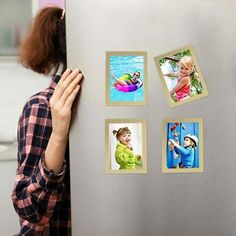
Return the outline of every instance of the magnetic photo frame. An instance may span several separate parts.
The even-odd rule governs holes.
[[[162,173],[182,173],[199,172],[203,172],[203,165],[204,167],[203,158],[203,118],[184,118],[180,119],[163,119],[162,130]],[[172,145],[175,143],[179,144],[176,146]]]
[[[128,174],[139,173],[147,173],[147,127],[145,119],[105,119],[105,148],[106,152],[105,165],[105,170],[107,174]]]
[[[188,103],[208,95],[208,91],[200,68],[193,48],[192,46],[188,46],[183,48],[163,54],[154,58],[161,80],[162,85],[165,93],[167,97],[168,103],[171,108],[187,103]],[[188,72],[185,71],[188,70]]]
[[[147,52],[118,51],[107,51],[106,54],[106,106],[115,106],[138,105],[147,105],[147,85],[148,81],[147,76]]]

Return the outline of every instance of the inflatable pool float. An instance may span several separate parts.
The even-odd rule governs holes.
[[[125,92],[130,92],[135,91],[139,88],[137,84],[126,85],[116,84],[115,87],[118,91]]]
[[[118,82],[115,83],[114,86],[118,91],[125,92],[130,92],[135,91],[141,87],[142,87],[142,83],[140,87],[139,85],[139,82],[134,82],[131,75],[129,74],[124,74],[123,76],[118,79],[121,80],[127,83],[127,85],[122,84]]]

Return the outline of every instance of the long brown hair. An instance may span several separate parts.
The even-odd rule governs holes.
[[[29,68],[38,73],[41,73],[47,75],[54,71],[55,73],[62,62],[65,71],[66,67],[66,42],[65,21],[65,17],[62,17],[63,8],[55,7],[47,7],[40,10],[31,24],[29,31],[26,37],[21,44],[20,49],[20,56],[19,60],[25,67]]]

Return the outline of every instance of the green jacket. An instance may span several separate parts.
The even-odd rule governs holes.
[[[135,155],[132,150],[129,149],[126,145],[122,144],[119,142],[116,147],[115,157],[116,161],[120,166],[120,169],[128,169],[133,170],[131,169],[136,169],[136,167],[138,167],[142,166],[142,160],[140,156],[139,155]]]

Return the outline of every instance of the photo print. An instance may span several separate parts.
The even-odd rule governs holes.
[[[186,118],[182,119],[165,119],[163,122],[163,135],[162,158],[162,173],[175,173],[182,172],[180,173],[199,172],[203,172],[203,122],[201,118]]]
[[[147,52],[107,52],[106,55],[106,105],[110,106],[133,105],[147,105]]]
[[[142,119],[107,119],[105,122],[106,144],[106,173],[122,174],[123,173],[147,173],[147,146],[146,141],[147,137],[146,130],[146,121]]]
[[[203,97],[208,95],[208,91],[206,87],[204,79],[199,66],[192,46],[188,47],[179,49],[165,54],[157,57],[155,57],[155,62],[160,75],[161,80],[163,88],[168,100],[169,106],[173,107],[187,103]]]

